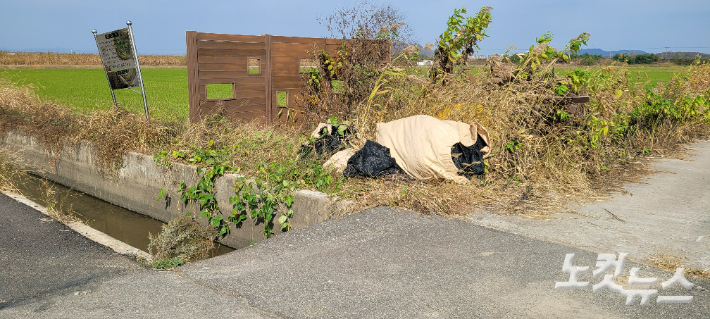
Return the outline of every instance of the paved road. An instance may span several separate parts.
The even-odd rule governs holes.
[[[475,223],[537,239],[556,242],[593,251],[610,252],[625,252],[637,260],[644,260],[655,254],[663,254],[685,258],[684,264],[701,269],[710,269],[710,141],[700,141],[690,145],[690,155],[685,159],[667,159],[655,161],[653,168],[657,173],[649,176],[639,183],[625,185],[626,192],[614,194],[610,199],[598,201],[581,206],[572,206],[570,212],[551,216],[551,220],[537,220],[513,216],[506,216],[483,212],[471,214],[470,220]]]
[[[0,318],[169,318],[213,318],[222,317],[225,309],[242,318],[259,318],[261,311],[249,308],[243,300],[181,277],[176,273],[147,269],[134,261],[86,238],[73,230],[35,210],[0,193]],[[68,305],[82,305],[78,308],[73,308]]]
[[[47,318],[153,318],[166,317],[189,318],[228,317],[247,318],[371,318],[389,317],[442,318],[561,317],[658,318],[681,317],[710,317],[710,294],[705,288],[710,282],[691,280],[697,285],[689,291],[679,287],[660,292],[664,295],[690,295],[695,298],[691,304],[656,304],[654,299],[648,306],[626,306],[624,297],[608,290],[594,293],[591,288],[584,290],[556,290],[553,285],[570,277],[561,270],[565,254],[575,253],[575,266],[594,266],[595,253],[477,226],[467,221],[425,216],[416,213],[388,208],[377,208],[339,219],[295,230],[232,253],[181,267],[178,271],[162,272],[135,267],[97,246],[91,258],[81,263],[71,258],[51,263],[58,267],[71,262],[74,270],[117,263],[117,268],[79,276],[82,280],[68,280],[57,288],[22,295],[22,289],[3,290],[4,308],[0,310],[0,318],[42,317]],[[3,238],[0,245],[4,256],[16,256],[34,246],[34,241],[22,239],[23,247],[5,255],[10,246],[5,240],[21,237],[26,231]],[[625,276],[632,267],[641,267],[640,276],[658,278],[663,281],[671,277],[670,273],[626,262]],[[24,268],[39,267],[35,272],[53,271],[61,280],[58,270],[40,268],[45,261],[41,258],[23,258]],[[37,214],[32,225],[17,221],[2,227],[3,234],[19,227],[44,227]],[[3,275],[3,287],[20,284],[12,277]],[[60,224],[55,232],[40,232],[48,238],[63,236]],[[19,259],[2,257],[3,269]],[[579,276],[580,281],[600,282],[588,274]],[[6,200],[0,203],[0,211],[7,211]],[[48,239],[46,244],[50,251],[54,240]]]
[[[141,268],[139,265],[125,257],[113,253],[113,251],[82,236],[68,228],[64,225],[25,205],[17,202],[3,194],[0,194],[0,309],[23,300],[65,291],[104,278],[108,278]]]

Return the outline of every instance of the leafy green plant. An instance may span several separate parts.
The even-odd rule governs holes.
[[[555,114],[555,119],[559,121],[563,121],[567,120],[570,116],[570,114],[565,111],[567,110],[561,109],[559,110],[557,110]]]
[[[350,127],[351,129],[351,125],[350,121],[344,121],[340,123],[338,122],[338,118],[337,116],[333,116],[327,120],[326,123],[332,125],[332,127],[338,135],[343,136],[344,136],[346,132]]]
[[[259,163],[259,174],[250,180],[245,177],[239,177],[234,185],[235,195],[230,198],[230,202],[233,206],[232,216],[229,217],[229,221],[239,225],[249,216],[258,223],[263,223],[265,239],[273,235],[273,230],[276,220],[281,231],[288,231],[291,227],[289,221],[293,216],[292,206],[294,202],[293,193],[299,185],[306,186],[314,186],[318,190],[324,191],[334,182],[338,184],[336,190],[345,178],[335,181],[332,176],[317,163],[313,163],[304,166],[293,160],[276,163]]]
[[[581,48],[582,45],[586,45],[590,35],[587,33],[582,33],[577,37],[570,40],[565,49],[559,51],[549,45],[549,42],[553,39],[551,34],[548,32],[536,39],[537,45],[531,45],[521,65],[517,67],[514,73],[518,78],[525,79],[529,78],[532,73],[536,72],[543,62],[549,62],[550,65],[554,65],[557,61],[562,60],[569,63],[572,54],[577,54]]]
[[[207,217],[210,224],[218,229],[220,235],[224,235],[228,233],[229,229],[227,223],[221,215],[219,207],[216,199],[214,193],[215,182],[218,177],[223,176],[226,172],[233,171],[229,164],[229,161],[232,155],[232,151],[226,146],[218,150],[212,149],[213,141],[210,140],[207,148],[203,150],[196,148],[192,149],[192,156],[187,156],[185,151],[173,151],[174,158],[180,158],[185,160],[190,163],[198,165],[197,172],[201,177],[194,186],[187,186],[184,181],[180,181],[181,201],[186,205],[193,203],[199,204],[200,217]],[[160,194],[165,194],[162,190]]]
[[[509,151],[511,153],[515,153],[516,149],[517,150],[524,145],[522,143],[515,141],[510,141],[505,144],[505,149]]]
[[[463,14],[467,13],[466,7],[460,9],[455,9],[453,14],[447,21],[447,29],[440,36],[437,42],[437,47],[434,54],[437,61],[437,67],[431,73],[433,77],[452,73],[455,65],[464,64],[469,56],[474,52],[474,48],[479,49],[478,43],[488,36],[485,32],[492,19],[490,12],[492,7],[482,7],[476,15],[464,18]]]
[[[184,181],[180,181],[178,190],[185,205],[198,204],[200,217],[208,219],[209,224],[213,226],[221,236],[228,234],[230,224],[240,227],[249,216],[257,224],[264,224],[264,236],[267,238],[273,235],[274,223],[278,222],[280,231],[288,231],[291,227],[289,221],[293,216],[292,206],[294,201],[293,191],[298,187],[313,187],[318,190],[327,191],[335,182],[337,191],[344,178],[337,181],[315,161],[297,160],[288,160],[272,163],[263,162],[256,164],[256,171],[251,178],[238,176],[234,184],[235,195],[228,198],[233,210],[230,215],[223,216],[215,196],[215,180],[229,172],[238,172],[242,169],[234,169],[229,163],[235,151],[255,146],[247,139],[232,147],[213,148],[214,144],[210,141],[207,148],[201,149],[195,147],[190,150],[178,150],[172,152],[174,158],[181,159],[198,166],[197,171],[200,177],[194,186],[187,186]],[[337,117],[332,117],[329,121],[339,134],[344,134],[350,125],[348,121],[337,123]],[[258,137],[268,140],[273,131],[269,131],[266,136]],[[158,200],[165,196],[165,190],[161,190]],[[154,159],[161,160],[160,154]]]

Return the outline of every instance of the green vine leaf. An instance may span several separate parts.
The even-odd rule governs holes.
[[[166,191],[165,189],[161,189],[160,191],[159,198],[158,196],[157,201],[161,201],[159,200],[165,195]]]

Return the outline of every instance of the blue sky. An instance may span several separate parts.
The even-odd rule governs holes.
[[[232,1],[220,0],[187,1],[183,0],[162,1],[39,0],[0,0],[0,49],[15,51],[34,49],[45,50],[64,49],[82,52],[97,52],[90,30],[95,29],[100,33],[125,27],[126,20],[132,20],[138,53],[181,54],[185,53],[185,30],[219,33],[321,37],[329,34],[325,28],[316,22],[316,17],[330,14],[336,8],[357,3],[357,1],[337,1],[305,0],[297,1],[275,0]],[[694,51],[710,53],[710,0],[646,0],[615,0],[559,1],[555,0],[473,1],[429,1],[409,0],[373,1],[376,4],[389,4],[405,13],[409,24],[420,44],[433,42],[444,29],[447,17],[457,8],[465,6],[471,14],[485,5],[492,7],[493,21],[488,30],[489,37],[480,43],[481,54],[502,53],[510,44],[525,50],[539,36],[549,30],[554,36],[553,45],[561,48],[570,39],[583,32],[591,33],[591,40],[587,48],[600,48],[605,50],[636,49],[651,52],[664,52],[663,47],[670,47],[669,51]]]

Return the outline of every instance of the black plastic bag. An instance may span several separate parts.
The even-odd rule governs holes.
[[[342,149],[349,147],[350,141],[350,136],[355,134],[354,130],[349,127],[341,134],[336,131],[329,135],[325,128],[323,129],[322,136],[313,142],[313,144],[303,144],[299,150],[299,157],[303,158],[309,156],[314,151],[318,154],[331,154]]]
[[[345,169],[343,175],[347,177],[361,176],[370,177],[378,177],[390,174],[394,174],[402,172],[401,168],[397,164],[394,158],[390,157],[390,149],[375,142],[367,140],[363,148],[355,153],[348,161]]]
[[[304,157],[310,155],[314,149],[317,154],[332,153],[339,149],[343,144],[340,137],[336,135],[324,135],[319,139],[314,142],[313,145],[305,144],[307,145],[302,145],[299,151],[299,156]]]
[[[469,147],[464,146],[460,143],[454,144],[451,150],[453,162],[459,171],[459,175],[463,175],[469,179],[474,175],[482,175],[485,171],[485,166],[481,149],[487,145],[480,136],[478,136],[475,144]]]

